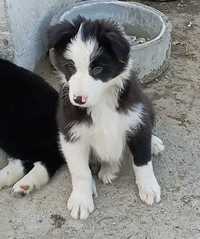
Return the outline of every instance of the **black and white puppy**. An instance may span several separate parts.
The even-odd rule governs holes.
[[[110,21],[100,20],[92,21],[79,17],[71,23],[66,21],[54,26],[49,29],[49,43],[54,55],[53,60],[61,78],[62,85],[60,91],[60,101],[58,113],[58,121],[60,133],[60,145],[63,153],[68,164],[72,179],[72,192],[68,202],[68,208],[71,212],[71,217],[76,218],[85,219],[94,209],[93,196],[96,192],[95,186],[88,163],[90,156],[95,154],[101,162],[101,168],[98,176],[105,183],[111,183],[116,178],[125,147],[128,146],[133,156],[133,166],[141,200],[150,205],[160,201],[160,188],[154,174],[151,159],[151,152],[158,153],[164,149],[162,142],[158,137],[152,135],[152,129],[154,117],[151,104],[147,98],[142,92],[134,75],[131,70],[130,47],[129,43],[117,24]]]
[[[37,189],[46,184],[56,171],[65,162],[58,146],[58,129],[56,121],[56,115],[58,100],[58,93],[48,84],[41,78],[29,71],[15,65],[5,60],[0,60],[0,147],[7,155],[9,162],[7,166],[0,170],[0,190],[4,187],[13,185],[12,192],[17,195],[25,195],[29,193],[35,188]]]

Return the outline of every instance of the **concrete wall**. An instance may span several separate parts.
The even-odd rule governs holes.
[[[0,0],[0,57],[5,59],[12,60],[13,60],[14,54],[14,49],[12,43],[10,31],[8,23],[8,19],[7,16],[5,0]]]
[[[76,2],[76,0],[0,0],[0,8],[5,9],[4,1],[6,1],[6,11],[8,15],[8,19],[13,41],[14,47],[14,62],[29,69],[34,69],[36,63],[46,51],[46,30],[50,20],[53,15],[57,11],[64,5],[69,4]]]

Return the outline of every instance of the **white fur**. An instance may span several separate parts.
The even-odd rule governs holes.
[[[152,154],[156,156],[157,155],[163,152],[165,148],[165,147],[162,140],[156,136],[154,135],[152,135],[151,148],[152,146]]]
[[[87,41],[86,42],[82,40],[81,33],[81,26],[79,30],[79,31],[75,38],[74,38],[70,44],[68,44],[67,49],[64,54],[64,56],[68,59],[72,59],[74,62],[77,70],[84,72],[88,72],[88,70],[90,63],[90,59],[91,55],[93,52],[94,48],[97,43],[94,39],[90,39]]]
[[[71,174],[72,182],[72,192],[68,201],[68,208],[71,212],[71,216],[76,219],[80,218],[81,219],[86,219],[93,210],[94,210],[93,193],[96,194],[96,188],[93,181],[90,169],[88,164],[89,156],[89,146],[88,142],[82,139],[75,143],[67,143],[64,138],[64,136],[60,132],[60,145],[63,153],[68,164],[69,169]]]
[[[5,188],[3,187],[8,187],[12,185],[17,182],[20,178],[24,176],[24,168],[20,160],[10,158],[7,166],[0,170],[0,189]]]
[[[49,180],[49,176],[47,171],[45,167],[40,163],[42,162],[36,162],[34,165],[33,169],[20,180],[14,185],[12,191],[14,195],[24,195],[28,194],[34,189],[38,189],[42,186],[46,184]]]
[[[133,168],[135,172],[136,182],[136,183],[138,187],[140,197],[142,201],[149,205],[151,205],[155,202],[154,201],[158,203],[160,200],[160,195],[161,195],[160,191],[160,187],[155,176],[153,170],[152,163],[151,161],[146,165],[137,167],[133,162]]]

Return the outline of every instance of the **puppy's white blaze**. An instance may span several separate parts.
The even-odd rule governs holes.
[[[38,189],[42,186],[46,184],[49,180],[49,176],[47,170],[45,166],[43,166],[41,162],[35,162],[34,165],[33,169],[20,180],[13,186],[13,192],[16,193],[24,192],[25,194],[29,193],[34,189]],[[27,190],[25,190],[24,191],[23,186],[28,186]]]
[[[145,202],[146,204],[151,205],[155,202],[159,202],[160,200],[160,187],[154,174],[152,163],[150,160],[147,165],[141,166],[136,166],[133,162],[133,168],[135,173],[136,181],[137,186],[138,184],[139,193],[141,200]]]
[[[9,161],[8,165],[1,170],[0,171],[0,189],[6,186],[10,186],[17,182],[20,178],[24,176],[24,168],[21,162],[21,160],[13,159],[14,160],[9,160]]]
[[[81,26],[78,33],[76,36],[68,46],[65,52],[64,51],[64,56],[65,58],[73,60],[74,63],[77,70],[83,72],[87,72],[89,75],[89,71],[90,59],[91,55],[94,50],[96,44],[97,44],[96,40],[91,38],[86,41],[83,41],[81,35]]]
[[[89,69],[92,56],[96,48],[97,49],[98,49],[96,40],[92,38],[87,40],[88,41],[83,41],[81,37],[81,31],[79,31],[77,35],[68,46],[65,52],[64,53],[64,57],[68,59],[71,59],[74,63],[76,70],[75,74],[72,75],[68,83],[69,83],[69,94],[70,100],[72,104],[77,105],[74,101],[73,98],[74,95],[80,96],[84,96],[88,97],[88,100],[84,106],[90,106],[91,104],[95,104],[95,100],[98,98],[97,96],[100,91],[101,91],[101,87],[100,87],[103,83],[99,81],[95,81],[89,73]]]

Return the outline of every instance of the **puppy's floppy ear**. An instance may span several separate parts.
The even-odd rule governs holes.
[[[119,28],[116,24],[112,24],[112,25],[108,31],[104,32],[104,36],[103,37],[106,44],[114,54],[121,63],[126,63],[128,59],[130,50],[130,46],[128,41],[123,35],[123,34]]]
[[[73,19],[72,23],[68,21],[64,21],[57,24],[49,28],[47,33],[48,35],[48,49],[55,48],[61,48],[67,45],[74,36],[76,35],[81,24],[85,19],[83,17],[79,16],[74,20]]]
[[[67,21],[63,21],[65,22],[62,22],[50,27],[48,30],[47,35],[48,33],[48,49],[50,49],[56,47],[58,44],[63,42],[64,41],[69,42],[70,39],[73,35],[74,29],[73,25],[69,22]]]

